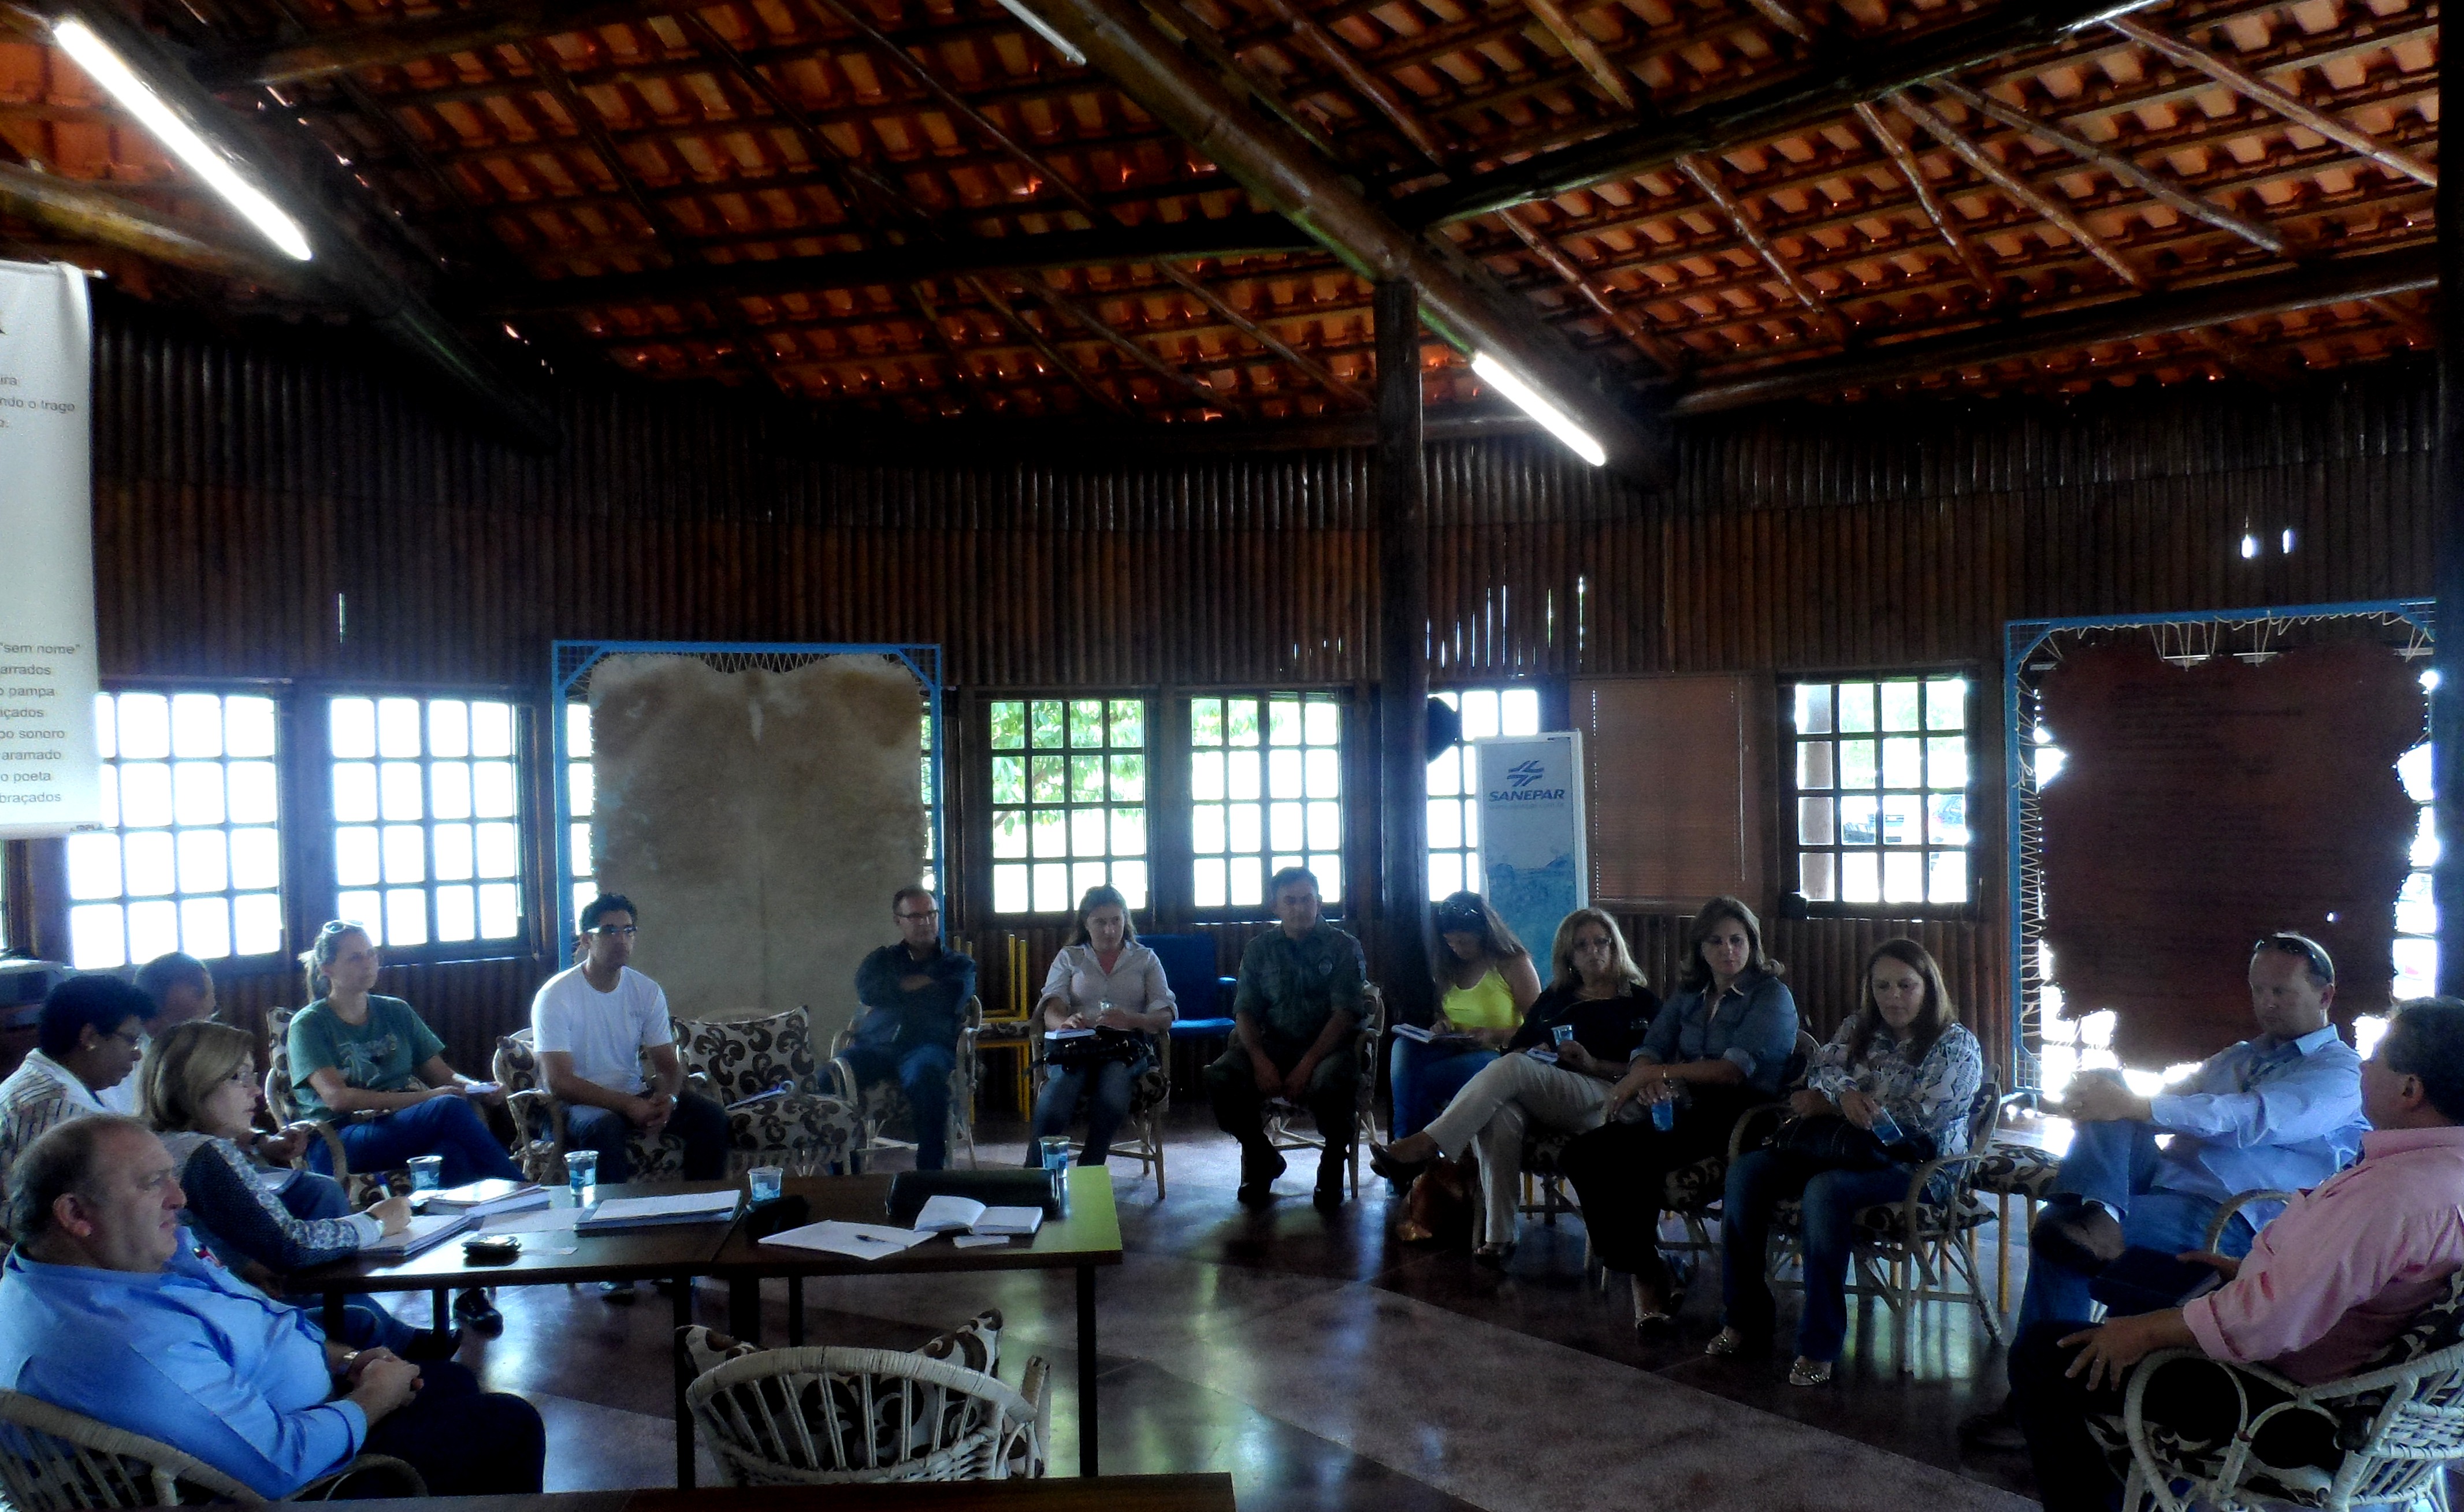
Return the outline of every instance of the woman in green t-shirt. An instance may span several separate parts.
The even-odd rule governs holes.
[[[522,1173],[472,1103],[503,1104],[502,1088],[461,1076],[443,1060],[443,1043],[406,1000],[372,994],[382,962],[366,930],[346,920],[326,924],[302,960],[313,1000],[289,1025],[288,1049],[296,1098],[307,1118],[332,1121],[351,1165],[361,1171],[395,1170],[416,1155],[440,1155],[442,1186],[453,1187],[487,1178],[522,1179]],[[482,1288],[457,1298],[455,1312],[466,1323],[484,1328],[501,1322]],[[311,1145],[312,1160],[322,1156],[326,1148],[319,1142]]]

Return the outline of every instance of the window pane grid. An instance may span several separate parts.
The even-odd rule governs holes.
[[[1318,877],[1324,902],[1340,902],[1342,882],[1341,708],[1331,694],[1269,692],[1191,699],[1192,902],[1199,909],[1264,908],[1265,880],[1287,866],[1306,866]]]
[[[67,841],[71,958],[79,969],[106,969],[143,962],[175,950],[208,960],[274,954],[284,949],[279,835],[278,718],[273,698],[207,692],[127,691],[99,693],[96,705],[105,831],[76,834]]]
[[[1969,904],[1973,898],[1966,803],[1969,780],[1969,682],[1961,676],[1935,676],[1796,683],[1789,710],[1793,723],[1792,799],[1799,889],[1810,903],[1862,909]]]
[[[1427,835],[1429,897],[1434,900],[1459,890],[1485,891],[1478,837],[1477,755],[1469,742],[1486,737],[1532,735],[1541,733],[1538,690],[1529,688],[1490,688],[1438,691],[1433,695],[1459,712],[1463,742],[1430,758],[1427,780]]]
[[[522,933],[523,909],[517,708],[507,702],[448,698],[343,696],[326,706],[336,916],[364,924],[380,943],[394,949],[515,939]]]
[[[989,705],[991,869],[994,912],[1001,914],[1067,914],[1088,887],[1105,884],[1118,888],[1133,911],[1149,906],[1147,702],[1140,698],[1075,697],[995,700]]]

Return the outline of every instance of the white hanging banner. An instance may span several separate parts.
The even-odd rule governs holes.
[[[1588,903],[1588,875],[1579,732],[1475,740],[1479,792],[1479,848],[1487,899],[1539,962],[1546,962],[1556,929],[1567,913]]]
[[[102,823],[95,708],[99,683],[91,494],[91,333],[85,276],[70,266],[0,262],[0,839],[55,836]]]

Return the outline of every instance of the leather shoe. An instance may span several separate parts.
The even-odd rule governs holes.
[[[1321,1166],[1312,1194],[1312,1203],[1321,1210],[1333,1211],[1346,1201],[1345,1162],[1330,1153]]]
[[[502,1316],[482,1288],[473,1288],[458,1294],[452,1305],[452,1312],[468,1328],[492,1336],[501,1333],[504,1326]]]
[[[2046,1260],[2093,1278],[2121,1256],[2127,1245],[2120,1223],[2101,1206],[2088,1202],[2071,1201],[2052,1204],[2040,1215],[2031,1232],[2032,1259]]]
[[[1261,1180],[1252,1182],[1243,1182],[1237,1190],[1236,1200],[1243,1205],[1259,1206],[1272,1202],[1274,1194],[1270,1181]]]
[[[1959,1438],[1964,1447],[1980,1451],[2017,1452],[2025,1450],[2026,1440],[2017,1417],[2014,1401],[2007,1396],[1997,1408],[1974,1413],[1963,1419],[1959,1426]]]
[[[1369,1147],[1369,1162],[1374,1172],[1400,1189],[1405,1189],[1429,1168],[1431,1161],[1406,1162],[1395,1156],[1389,1147],[1372,1141]]]

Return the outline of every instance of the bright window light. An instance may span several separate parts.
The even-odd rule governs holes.
[[[1002,8],[1045,40],[1067,61],[1074,66],[1084,66],[1087,60],[1083,53],[1059,34],[1054,29],[1019,0],[998,0]]]
[[[2241,539],[2240,554],[2244,559],[2252,559],[2257,556],[2259,548],[2258,539],[2255,534],[2246,533]]]
[[[262,191],[240,177],[231,163],[181,120],[124,61],[78,19],[65,18],[53,25],[54,40],[97,82],[198,177],[210,186],[286,255],[304,262],[313,254],[301,229]]]
[[[1606,461],[1605,449],[1566,413],[1529,384],[1486,353],[1475,353],[1471,364],[1475,374],[1535,420],[1591,466],[1602,466]]]

